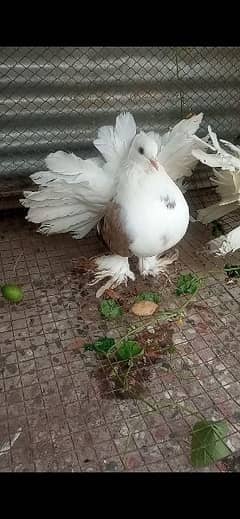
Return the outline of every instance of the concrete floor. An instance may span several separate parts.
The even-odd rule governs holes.
[[[36,228],[25,221],[23,211],[1,214],[0,237],[0,278],[2,282],[17,282],[23,287],[25,296],[21,303],[13,306],[0,297],[0,471],[77,471],[128,471],[132,472],[193,471],[189,458],[191,426],[197,421],[196,415],[203,418],[226,419],[229,426],[227,441],[236,455],[202,470],[207,471],[238,471],[239,463],[240,435],[240,280],[228,284],[223,273],[206,275],[208,271],[220,270],[225,262],[219,259],[209,260],[198,252],[209,237],[209,231],[197,224],[192,224],[188,233],[180,248],[180,261],[170,270],[173,284],[181,271],[205,272],[205,284],[189,308],[184,323],[172,323],[175,352],[164,356],[150,366],[145,400],[119,399],[116,394],[105,393],[97,377],[98,361],[95,352],[85,352],[81,340],[90,342],[99,337],[107,336],[122,337],[132,322],[138,322],[129,312],[136,293],[146,290],[159,291],[162,295],[161,308],[173,308],[181,303],[174,293],[174,286],[166,285],[165,279],[144,281],[137,277],[137,282],[119,290],[125,302],[125,315],[117,322],[105,321],[100,315],[94,287],[87,287],[84,272],[77,269],[80,256],[91,257],[104,251],[103,246],[94,235],[79,242],[68,236],[43,237],[35,232]],[[160,411],[154,411],[147,405],[147,401],[160,407]],[[236,254],[230,263],[240,263],[240,254]],[[13,441],[11,446],[5,442]]]

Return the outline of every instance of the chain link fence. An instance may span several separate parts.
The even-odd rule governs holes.
[[[240,48],[161,48],[116,48],[110,47],[86,48],[16,48],[0,47],[0,179],[4,180],[20,178],[25,179],[32,173],[44,167],[44,159],[48,153],[61,149],[84,156],[95,154],[92,142],[100,125],[113,123],[117,113],[123,110],[130,110],[135,117],[139,128],[163,132],[183,117],[203,111],[204,119],[199,135],[204,135],[209,124],[223,137],[236,143],[240,130]],[[161,338],[159,330],[140,330],[131,337],[149,345],[148,354],[134,362],[125,363],[120,357],[98,358],[92,343],[85,353],[87,370],[96,361],[96,370],[89,380],[83,378],[81,407],[89,411],[89,395],[96,395],[101,370],[101,384],[102,409],[111,398],[114,403],[120,400],[121,420],[136,418],[147,424],[146,448],[141,436],[141,421],[137,433],[127,426],[122,455],[124,463],[128,453],[144,447],[144,463],[152,465],[161,458],[163,470],[189,470],[190,428],[200,420],[218,420],[229,416],[227,432],[212,423],[210,432],[206,424],[204,438],[210,433],[209,445],[205,442],[205,454],[209,462],[214,462],[212,436],[217,437],[218,455],[239,448],[239,410],[237,404],[239,396],[239,352],[238,341],[233,334],[226,335],[231,325],[239,338],[237,317],[230,315],[237,306],[237,293],[227,294],[223,285],[210,277],[199,295],[199,313],[195,305],[186,323],[180,321],[174,322],[173,335],[165,334],[157,364],[154,340]],[[16,230],[11,226],[8,219],[2,229],[6,237],[2,253],[3,274],[12,276],[11,253],[24,258],[24,248],[19,256],[19,237],[21,232],[21,242],[27,249],[31,263],[36,260],[45,280],[39,279],[33,267],[34,276],[29,278],[28,263],[18,264],[18,275],[37,288],[33,293],[33,297],[53,280],[53,292],[55,283],[50,269],[50,281],[40,257],[48,251],[47,259],[57,259],[51,266],[59,276],[55,297],[60,297],[64,314],[71,312],[71,325],[79,332],[79,301],[83,296],[78,277],[69,283],[72,306],[62,296],[67,274],[57,269],[65,261],[69,262],[71,246],[61,245],[62,237],[53,237],[53,244],[38,235],[30,243],[27,228],[22,229],[21,219],[16,219]],[[198,271],[200,263],[193,264],[194,252],[202,243],[193,229],[184,255],[186,267]],[[207,171],[203,169],[192,177],[192,187],[209,187]],[[89,320],[89,333],[97,338],[103,334],[102,321],[96,317],[93,328]],[[106,335],[111,331],[117,342],[124,332],[106,325]],[[168,291],[164,289],[160,307],[169,308]],[[144,385],[149,390],[145,399],[135,393]],[[199,207],[199,191],[192,197],[193,207]],[[71,330],[62,326],[61,331],[63,337]],[[198,424],[196,431],[203,435],[203,426]],[[110,425],[112,433],[115,426],[115,418]],[[223,327],[219,319],[225,315]],[[205,301],[211,306],[206,312]],[[31,343],[35,340],[33,328]],[[85,309],[89,315],[89,304]],[[97,408],[91,414],[98,414]],[[172,309],[176,306],[173,298]],[[64,283],[61,288],[62,273]],[[30,299],[35,309],[35,301]]]
[[[9,179],[17,176],[23,178],[44,167],[44,159],[48,153],[61,149],[65,151],[74,152],[84,157],[95,153],[92,143],[98,127],[104,124],[112,124],[118,112],[129,110],[135,116],[139,128],[163,132],[176,123],[179,119],[192,113],[204,112],[204,121],[199,135],[205,134],[208,123],[223,137],[236,141],[240,130],[240,47],[191,48],[165,47],[37,47],[0,47],[0,176]]]

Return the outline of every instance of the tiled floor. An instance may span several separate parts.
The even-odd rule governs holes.
[[[240,445],[240,280],[228,284],[223,274],[218,273],[206,275],[208,271],[220,270],[224,262],[220,260],[208,260],[198,252],[209,236],[209,231],[197,224],[193,224],[180,248],[180,260],[171,272],[173,283],[180,271],[204,272],[205,285],[196,296],[196,301],[189,308],[184,323],[172,323],[175,352],[163,355],[158,362],[149,367],[149,377],[146,384],[148,391],[143,400],[121,399],[104,392],[97,375],[99,362],[94,352],[85,352],[82,346],[82,338],[90,342],[105,335],[121,337],[134,320],[129,311],[136,291],[157,290],[162,294],[161,308],[173,308],[181,303],[174,293],[174,286],[166,286],[165,280],[140,280],[119,291],[125,299],[125,315],[113,324],[100,316],[94,287],[85,287],[86,277],[82,271],[73,270],[72,258],[77,261],[82,256],[90,257],[103,251],[103,245],[93,236],[78,243],[67,236],[44,237],[36,233],[36,228],[25,221],[22,211],[8,214],[1,214],[0,235],[0,247],[1,257],[0,270],[2,282],[17,282],[23,286],[25,297],[19,305],[13,305],[0,298],[0,471],[136,471],[147,472],[170,471],[193,471],[189,458],[191,426],[197,421],[197,417],[226,419],[229,425],[227,441],[237,455]],[[208,467],[205,471],[238,470],[239,463],[230,456],[228,460]],[[231,262],[240,263],[240,253]],[[158,411],[151,408],[146,402],[158,407]]]

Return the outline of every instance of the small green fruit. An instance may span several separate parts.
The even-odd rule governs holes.
[[[23,298],[23,292],[21,288],[13,284],[6,284],[1,287],[1,291],[4,298],[13,303],[19,303]]]

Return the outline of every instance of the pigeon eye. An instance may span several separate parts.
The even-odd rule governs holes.
[[[144,150],[143,147],[139,147],[138,150],[139,153],[143,155],[144,154]]]

